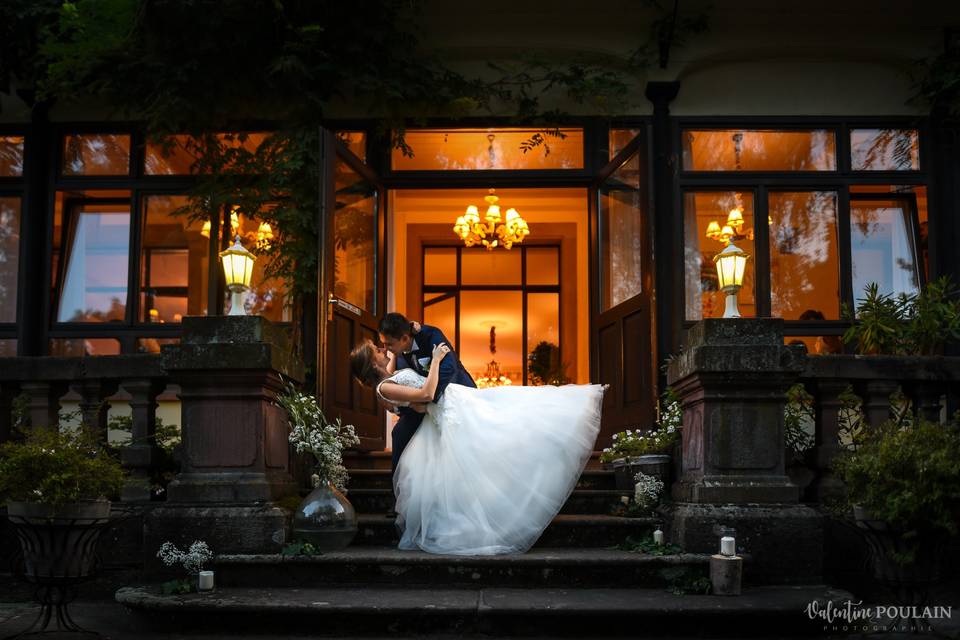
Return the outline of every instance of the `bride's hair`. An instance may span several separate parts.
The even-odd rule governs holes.
[[[379,380],[380,375],[374,364],[373,357],[374,344],[371,340],[367,339],[352,350],[350,356],[350,363],[352,375],[362,384],[371,387],[375,387]]]

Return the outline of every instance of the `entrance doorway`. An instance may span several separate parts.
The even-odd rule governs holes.
[[[320,280],[323,305],[319,319],[318,364],[326,414],[355,424],[366,452],[390,449],[388,418],[371,391],[350,378],[345,356],[355,344],[366,338],[375,339],[377,320],[388,311],[399,311],[409,317],[441,328],[474,378],[497,384],[605,383],[612,385],[604,400],[602,429],[596,448],[608,447],[613,434],[624,429],[647,429],[653,424],[657,397],[652,309],[654,276],[645,143],[641,134],[619,151],[607,166],[593,174],[581,168],[540,171],[544,176],[527,180],[521,168],[495,172],[459,168],[416,172],[416,176],[402,176],[395,168],[383,181],[357,156],[331,137],[323,224],[326,254]],[[531,234],[510,249],[469,247],[454,233],[454,224],[470,204],[483,210],[487,189],[506,184],[495,191],[504,210],[514,207],[527,222]]]

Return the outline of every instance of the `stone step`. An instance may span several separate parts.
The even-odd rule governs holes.
[[[350,479],[348,487],[350,491],[362,489],[383,489],[392,490],[392,472],[388,469],[348,468]],[[588,468],[582,473],[576,488],[586,490],[616,490],[616,486],[613,471],[605,469],[592,469]]]
[[[218,555],[214,562],[218,584],[224,587],[287,587],[316,588],[335,585],[401,585],[405,587],[546,587],[564,588],[583,587],[667,587],[681,579],[709,575],[709,556],[705,554],[683,554],[658,556],[608,549],[536,549],[524,554],[492,556],[458,556],[429,554],[421,551],[404,551],[391,547],[351,547],[342,551],[316,556],[252,555]]]
[[[548,526],[535,545],[540,548],[574,547],[583,548],[598,548],[615,546],[625,541],[628,536],[637,538],[650,535],[657,524],[662,524],[662,521],[655,518],[631,518],[602,515],[558,515]],[[358,534],[353,542],[353,546],[395,546],[399,541],[395,520],[387,517],[383,514],[365,514],[358,516],[359,524]]]
[[[662,589],[585,589],[437,588],[419,589],[372,586],[309,588],[271,587],[219,587],[210,593],[162,596],[157,585],[120,588],[115,595],[116,600],[150,624],[150,629],[194,634],[204,632],[227,633],[294,632],[355,637],[371,633],[404,634],[447,633],[459,635],[481,633],[497,638],[506,635],[620,636],[635,637],[660,633],[669,637],[701,635],[705,637],[796,636],[804,634],[823,637],[823,621],[811,621],[804,612],[811,601],[838,603],[852,595],[820,585],[747,588],[739,598],[689,594],[677,595]]]
[[[578,489],[573,492],[561,510],[562,514],[587,514],[608,515],[611,510],[619,505],[622,496],[629,496],[632,492],[626,491],[595,489]],[[347,497],[358,513],[371,514],[379,514],[387,512],[394,505],[394,497],[391,489],[359,489],[353,488],[348,491]]]

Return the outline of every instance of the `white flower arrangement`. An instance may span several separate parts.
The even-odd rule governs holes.
[[[656,454],[668,452],[680,435],[682,427],[682,407],[672,390],[668,390],[661,402],[660,417],[655,427],[647,431],[629,429],[612,435],[612,446],[604,449],[600,458],[602,462],[610,462],[616,459],[647,454]]]
[[[342,461],[342,452],[346,448],[360,444],[353,425],[343,425],[339,416],[334,423],[328,422],[319,406],[315,396],[303,393],[290,385],[284,395],[278,397],[277,404],[286,410],[291,428],[289,441],[294,447],[297,453],[311,453],[316,461],[316,473],[322,481],[327,481],[342,490],[346,487],[348,476]]]
[[[171,542],[167,541],[162,544],[156,556],[167,566],[182,565],[187,572],[192,575],[198,574],[203,568],[204,564],[213,558],[213,554],[205,541],[195,540],[186,552],[181,551]]]
[[[650,510],[657,506],[665,485],[659,478],[641,472],[636,474],[634,479],[636,483],[635,486],[634,501],[641,509]]]

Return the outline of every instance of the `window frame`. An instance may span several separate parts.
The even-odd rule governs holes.
[[[20,336],[18,329],[22,319],[23,307],[23,291],[32,284],[27,277],[27,270],[23,268],[23,260],[27,250],[24,223],[26,216],[27,192],[27,168],[28,148],[32,142],[27,124],[8,125],[0,124],[0,136],[12,136],[24,138],[23,153],[23,170],[19,176],[0,176],[0,198],[18,198],[20,203],[18,259],[18,272],[16,277],[17,289],[17,299],[13,322],[6,322],[0,323],[0,340],[16,340],[19,347]]]
[[[673,178],[674,214],[679,229],[674,237],[674,269],[684,274],[684,194],[694,191],[754,191],[754,238],[764,238],[764,242],[755,241],[756,254],[753,258],[755,272],[757,317],[771,317],[768,212],[768,193],[775,192],[834,191],[837,195],[837,233],[840,275],[840,304],[853,305],[850,213],[851,187],[859,185],[896,185],[931,188],[931,164],[928,119],[901,116],[879,117],[766,117],[736,116],[732,117],[676,117],[672,119],[672,140],[676,170]],[[683,132],[690,130],[781,130],[790,131],[818,129],[832,130],[836,137],[837,169],[832,171],[688,171],[683,169],[681,161]],[[852,170],[850,130],[865,129],[915,129],[918,133],[920,170]],[[802,336],[841,335],[851,324],[841,319],[820,321],[784,320],[784,336]],[[685,289],[680,289],[679,294],[683,330],[693,326],[697,321],[686,320]],[[935,237],[937,223],[936,214],[928,210],[929,237]],[[927,241],[931,268],[937,263],[934,244]],[[920,264],[921,284],[928,277]],[[914,202],[914,217],[917,210]]]

